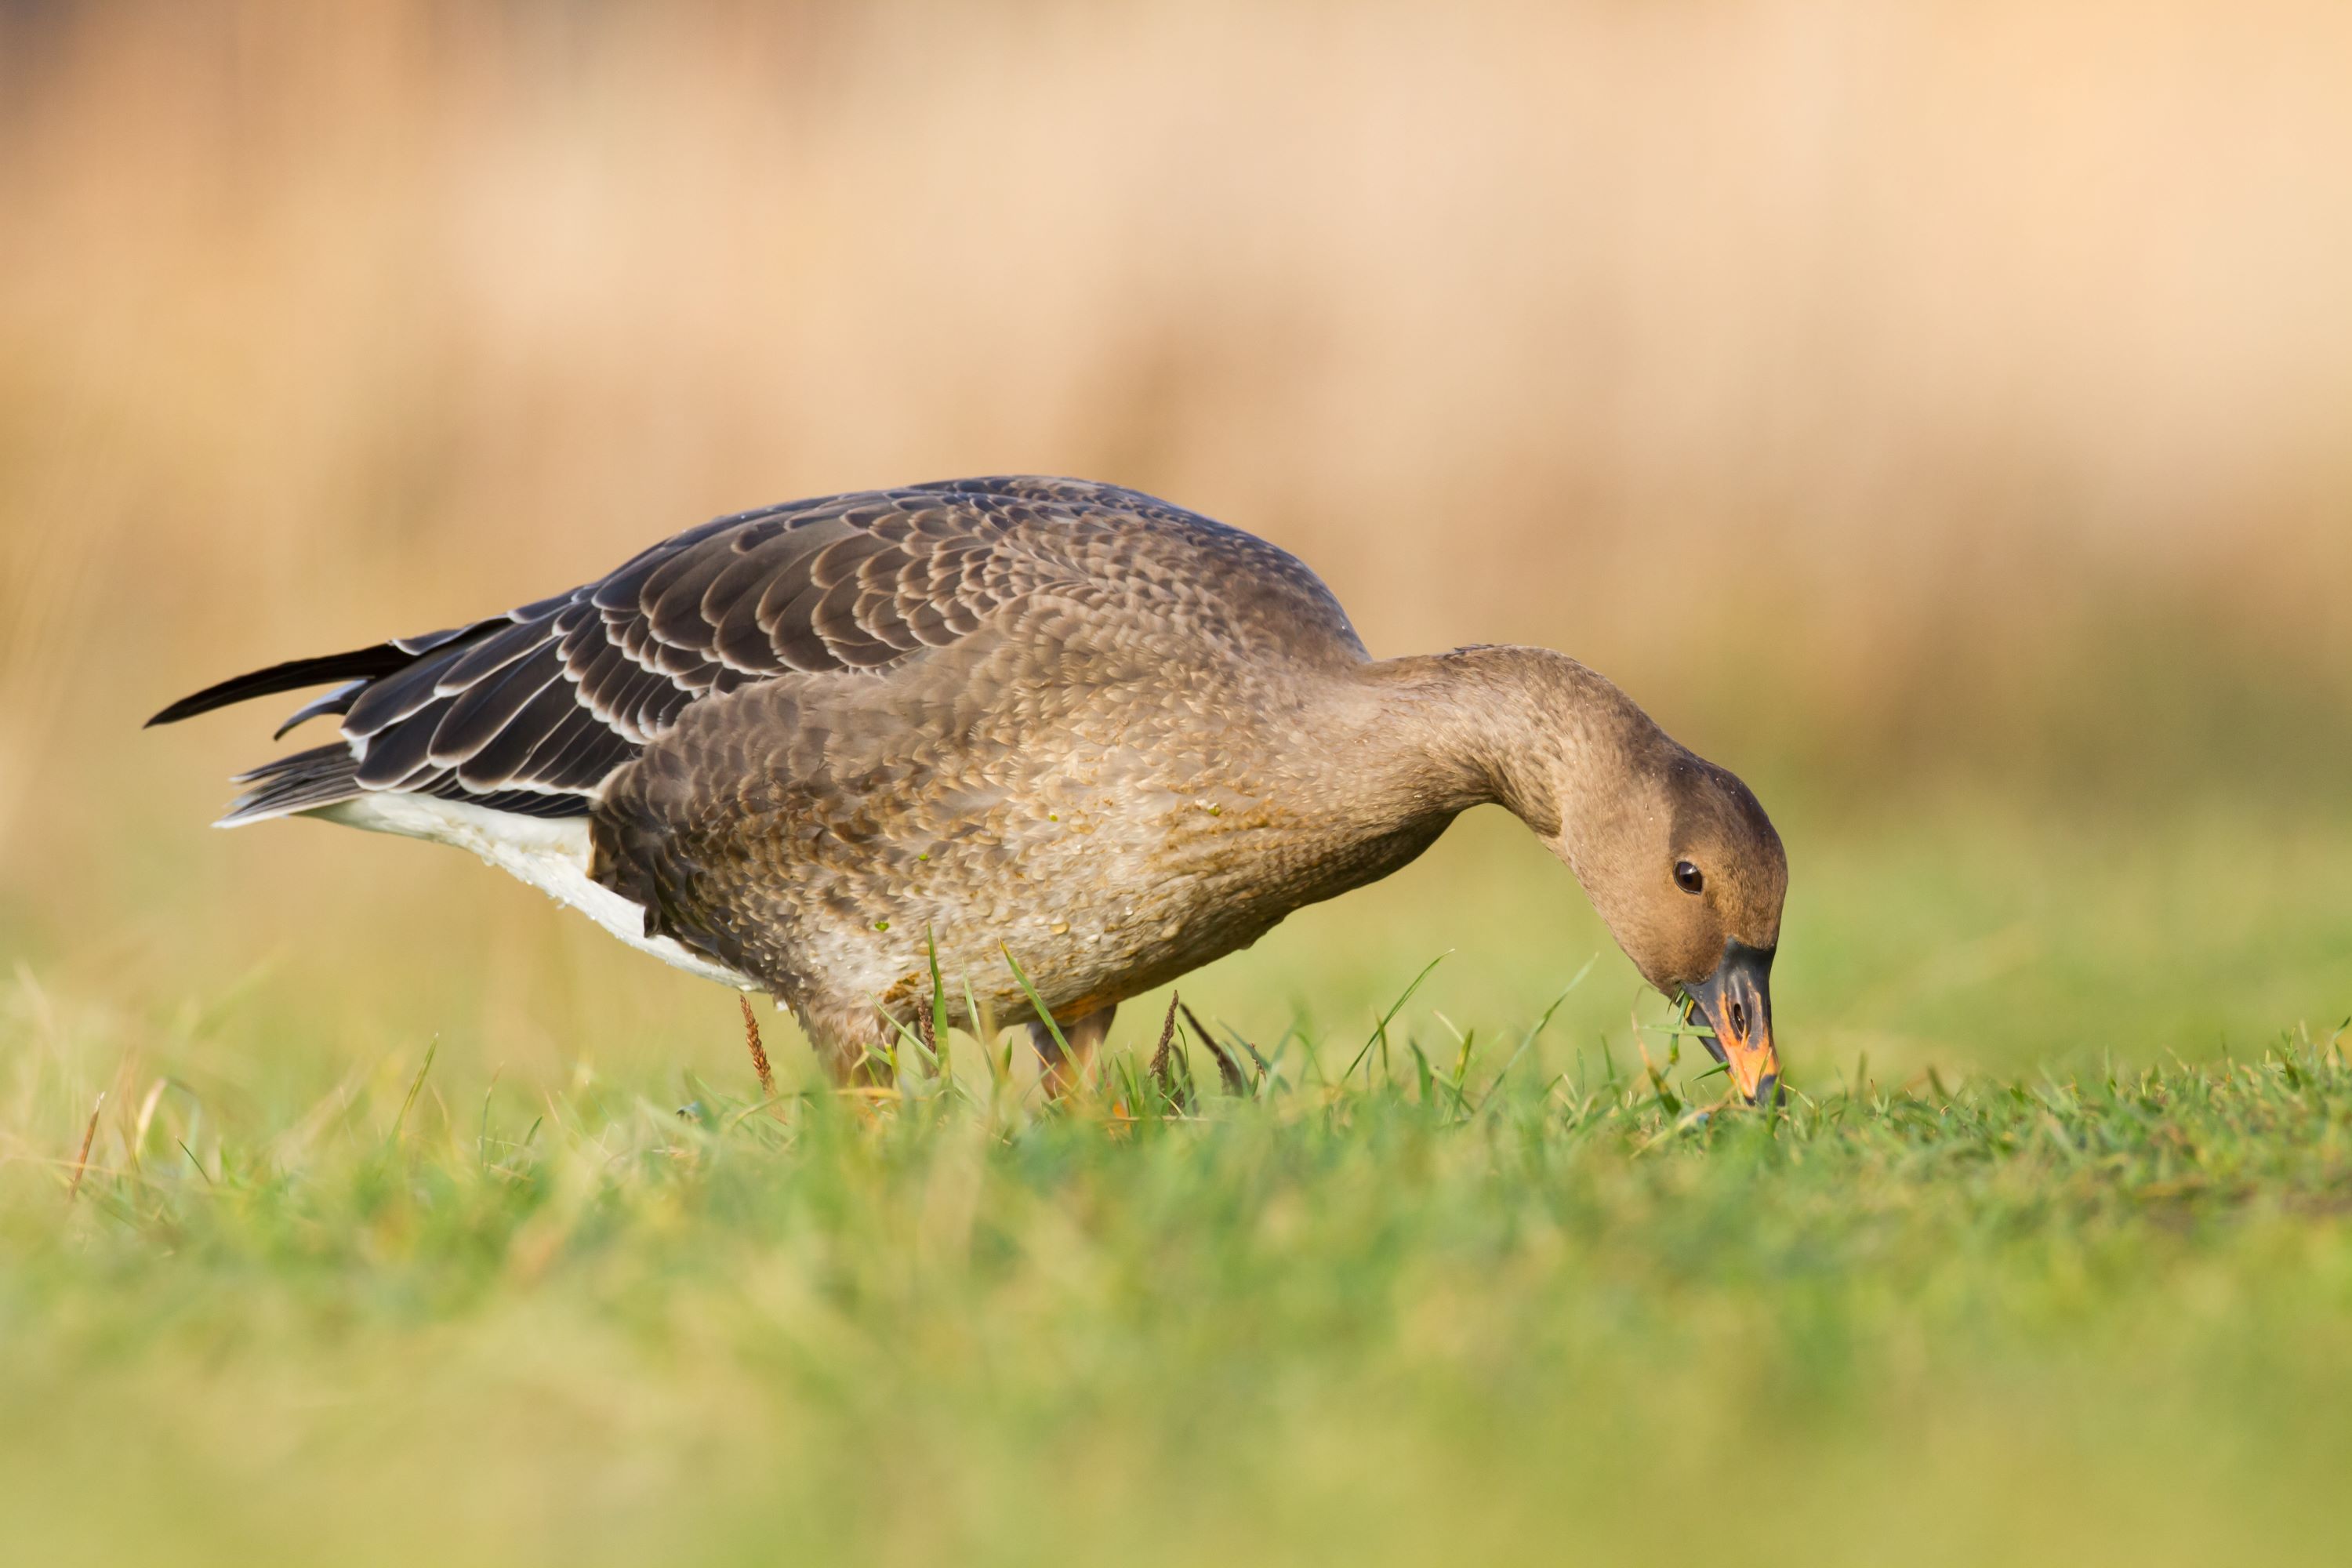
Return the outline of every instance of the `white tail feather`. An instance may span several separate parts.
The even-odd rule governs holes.
[[[689,973],[742,990],[760,989],[754,981],[688,950],[673,939],[644,934],[644,908],[589,879],[589,827],[584,818],[536,818],[432,796],[385,791],[370,794],[299,813],[359,828],[440,842],[464,848],[583,913],[625,942]]]

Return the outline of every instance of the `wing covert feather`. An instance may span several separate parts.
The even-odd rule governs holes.
[[[504,803],[549,796],[540,812],[585,814],[604,783],[695,703],[751,684],[848,673],[885,678],[898,666],[1008,624],[1009,608],[1045,594],[1069,610],[1180,617],[1215,638],[1257,636],[1273,657],[1363,657],[1343,614],[1307,568],[1272,546],[1130,490],[1066,479],[997,478],[834,497],[717,519],[643,551],[604,578],[487,620],[314,664],[366,675],[304,712],[338,713],[352,757],[345,793],[394,788]],[[1079,618],[1060,615],[1025,622],[1030,635],[1072,636]],[[307,763],[305,800],[332,791],[334,781]],[[215,689],[244,695],[292,688],[248,679]],[[232,813],[264,811],[257,792]]]

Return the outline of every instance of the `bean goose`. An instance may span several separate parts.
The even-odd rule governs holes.
[[[338,737],[252,770],[222,826],[300,815],[463,846],[671,963],[789,1005],[837,1079],[874,1076],[899,1019],[928,1006],[935,955],[952,1022],[1028,1024],[1050,1074],[1073,1071],[1005,956],[1009,953],[1079,1056],[1099,1042],[1118,1003],[1255,941],[1294,910],[1380,879],[1416,858],[1468,806],[1501,803],[1568,864],[1642,975],[1705,1022],[1740,1092],[1763,1100],[1778,1082],[1768,984],[1787,879],[1780,839],[1742,782],[1677,744],[1613,684],[1560,653],[1514,646],[1372,660],[1325,584],[1297,559],[1253,536],[1129,489],[1068,479],[1003,477],[841,495],[719,518],[653,546],[601,580],[481,621],[246,674],[173,703],[150,722],[164,724],[250,698],[334,683],[278,730],[332,715]]]

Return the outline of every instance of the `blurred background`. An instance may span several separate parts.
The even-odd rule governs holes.
[[[1322,572],[1381,655],[1484,640],[1550,643],[1613,675],[1685,742],[1748,775],[1781,821],[1795,868],[1779,1005],[1796,1081],[2214,1054],[2352,1014],[2352,10],[2326,0],[2115,3],[1340,4],[64,5],[14,0],[0,9],[0,919],[15,1033],[70,1028],[95,1066],[213,1036],[214,1090],[298,1104],[351,1067],[437,1037],[456,1072],[744,1074],[729,997],[645,962],[458,854],[304,823],[210,834],[227,772],[272,757],[273,708],[142,735],[139,721],[182,692],[249,667],[445,625],[560,589],[705,516],[802,495],[982,472],[1065,472],[1136,485],[1276,540]],[[1296,1023],[1349,1044],[1428,959],[1451,951],[1408,1015],[1421,1032],[1524,1026],[1597,952],[1546,1047],[1563,1058],[1662,1018],[1559,868],[1513,824],[1481,813],[1393,882],[1311,912],[1187,985],[1188,998],[1265,1040]]]

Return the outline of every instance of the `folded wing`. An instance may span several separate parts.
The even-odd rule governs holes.
[[[1072,522],[1095,510],[1166,510],[1131,492],[1062,480],[994,479],[863,493],[722,518],[651,547],[604,579],[467,626],[274,667],[224,682],[165,708],[150,723],[168,723],[251,698],[333,682],[333,689],[299,710],[278,733],[317,716],[340,716],[341,741],[292,754],[247,773],[224,825],[285,816],[383,791],[429,795],[535,816],[585,816],[603,784],[695,702],[798,672],[887,672],[897,665],[981,632],[1003,606],[1071,574],[1068,563],[1039,545],[1041,523]]]

